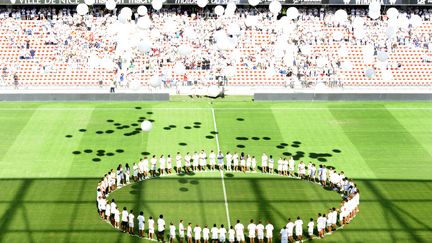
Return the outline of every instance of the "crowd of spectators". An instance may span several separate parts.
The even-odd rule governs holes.
[[[321,80],[331,86],[340,85],[343,67],[340,55],[326,46],[344,43],[349,46],[360,46],[373,45],[375,53],[382,51],[391,53],[400,46],[432,50],[432,32],[419,32],[411,28],[403,29],[398,27],[392,39],[387,37],[385,32],[389,23],[386,19],[384,10],[381,18],[373,20],[367,17],[367,9],[357,8],[347,9],[350,20],[342,24],[335,22],[333,16],[336,9],[330,8],[307,7],[301,8],[299,17],[293,21],[281,19],[286,9],[277,17],[269,12],[267,7],[250,8],[238,6],[234,15],[217,17],[211,8],[202,9],[190,6],[165,6],[160,11],[148,10],[149,22],[140,27],[136,24],[139,17],[135,12],[128,24],[118,24],[117,17],[120,10],[109,11],[101,7],[91,8],[88,15],[78,16],[74,7],[0,8],[0,22],[2,29],[1,41],[7,43],[7,48],[19,50],[19,57],[2,55],[0,59],[0,67],[2,71],[2,80],[12,80],[13,75],[20,72],[20,63],[18,59],[30,60],[32,64],[32,71],[36,73],[52,73],[59,72],[62,65],[66,65],[66,72],[77,70],[86,70],[93,73],[92,68],[98,68],[100,73],[110,73],[111,79],[122,85],[127,85],[128,81],[139,79],[141,74],[159,74],[166,84],[177,82],[184,84],[203,83],[213,83],[217,77],[224,80],[226,66],[240,65],[247,70],[265,70],[269,76],[280,75],[291,81],[299,81],[305,86],[314,85],[310,80]],[[352,20],[356,16],[365,18],[366,37],[361,39],[355,38]],[[419,15],[423,21],[431,21],[432,9],[420,8],[399,11],[409,18],[413,14]],[[187,70],[204,70],[197,77],[196,73],[180,78],[173,70],[173,65],[178,62],[182,63]],[[216,41],[218,33],[225,30],[232,45],[230,48],[221,48]],[[292,55],[279,56],[278,44],[293,46],[297,48]],[[40,55],[39,42],[44,46],[53,46],[54,55],[47,57]],[[342,39],[338,40],[322,28],[337,28],[343,35]],[[185,44],[194,50],[188,55],[179,55],[179,49]],[[399,68],[404,64],[390,61],[386,64],[388,69]],[[37,20],[34,25],[23,25],[21,20]],[[250,25],[248,15],[256,16],[256,24]],[[151,48],[143,52],[142,42],[150,44]],[[430,51],[422,58],[426,62],[430,62]],[[309,47],[321,45],[320,50],[308,50]],[[257,35],[268,36],[257,42]]]

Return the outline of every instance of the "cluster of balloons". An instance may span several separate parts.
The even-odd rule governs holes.
[[[381,3],[378,1],[373,1],[369,4],[369,8],[368,15],[371,19],[375,20],[379,18],[380,18],[381,14]]]

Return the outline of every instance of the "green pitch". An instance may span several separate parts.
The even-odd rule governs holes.
[[[109,170],[119,163],[131,163],[148,154],[170,154],[217,149],[216,134],[222,151],[242,151],[259,157],[264,151],[275,156],[294,156],[296,160],[311,161],[334,166],[356,181],[361,192],[360,213],[349,225],[321,241],[326,242],[429,242],[432,236],[429,216],[432,208],[432,103],[299,103],[201,102],[171,102],[167,103],[0,103],[0,242],[147,242],[114,230],[98,217],[95,203],[97,181]],[[300,216],[305,220],[338,204],[339,196],[308,182],[262,175],[232,173],[224,176],[229,215],[231,223],[240,218],[245,225],[249,219],[271,220],[275,226],[275,236],[288,217]],[[206,173],[193,176],[178,176],[155,179],[131,185],[113,193],[120,206],[144,211],[146,216],[164,213],[167,222],[182,218],[187,222],[206,224],[228,224],[220,173]],[[154,120],[154,130],[146,134],[136,132],[142,119]],[[213,107],[218,134],[214,133]]]

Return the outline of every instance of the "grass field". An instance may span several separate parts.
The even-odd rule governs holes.
[[[242,151],[258,156],[264,151],[275,156],[292,155],[297,159],[334,166],[356,181],[361,191],[360,213],[351,224],[323,240],[327,242],[430,242],[432,229],[429,223],[432,206],[432,103],[261,103],[239,102],[171,102],[167,103],[0,103],[0,242],[146,242],[114,230],[98,217],[95,206],[96,186],[100,177],[119,163],[133,162],[145,154],[174,154],[178,151],[184,153],[204,149],[218,149],[212,112],[213,108],[221,151]],[[236,174],[224,178],[231,223],[238,218],[245,224],[248,219],[271,219],[278,230],[289,218],[301,215],[304,220],[338,203],[338,195],[306,182],[252,174]],[[220,173],[206,173],[193,176],[166,177],[136,184],[117,191],[112,196],[127,207],[145,211],[146,215],[158,215],[163,209],[168,221],[180,218],[197,223],[228,223]],[[154,119],[154,129],[148,134],[134,132],[142,119]]]

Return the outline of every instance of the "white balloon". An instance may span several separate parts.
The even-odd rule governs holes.
[[[368,15],[371,19],[375,20],[379,18],[380,18],[381,15],[379,11],[370,11],[369,10]]]
[[[133,81],[129,84],[129,88],[135,91],[139,90],[141,86],[140,82],[138,81]]]
[[[90,6],[94,4],[95,2],[95,0],[85,0],[85,2],[84,0],[85,4]]]
[[[124,15],[125,16],[129,19],[131,19],[133,13],[131,9],[128,7],[123,7],[120,12],[120,15]]]
[[[283,58],[285,54],[284,48],[281,46],[276,46],[273,53],[274,57],[279,58]]]
[[[173,69],[174,73],[178,75],[184,75],[186,72],[186,68],[183,63],[179,62],[178,62],[174,65]]]
[[[209,86],[207,90],[207,96],[215,98],[219,96],[221,93],[221,92],[220,88],[214,85],[210,86]]]
[[[228,66],[224,68],[224,74],[227,78],[231,78],[235,76],[237,72],[237,70],[235,66]]]
[[[310,45],[302,45],[300,48],[302,54],[308,56],[312,54],[312,46]]]
[[[382,79],[387,82],[392,81],[393,77],[392,75],[392,71],[390,70],[385,69],[383,70],[382,71]]]
[[[221,16],[223,15],[225,10],[223,6],[219,5],[215,7],[214,12],[216,15]]]
[[[391,20],[396,20],[399,14],[399,12],[396,8],[392,7],[393,8],[389,8],[386,12],[386,14],[390,21]]]
[[[328,63],[328,59],[326,57],[322,57],[322,56],[318,58],[316,62],[318,67],[321,68],[326,67],[324,66]]]
[[[343,33],[339,31],[335,31],[334,33],[333,31],[333,40],[338,41],[342,40],[344,38],[344,34]]]
[[[163,1],[161,0],[153,0],[152,2],[152,6],[156,11],[157,9],[157,11],[161,9],[163,5]]]
[[[410,22],[408,18],[407,18],[405,14],[400,14],[398,17],[397,21],[398,25],[398,27],[404,30],[408,30]]]
[[[375,52],[374,46],[370,44],[363,46],[362,51],[363,55],[368,56],[373,56],[374,54],[374,50]]]
[[[118,20],[120,23],[125,24],[128,22],[128,17],[126,15],[120,14],[119,14],[117,18],[118,18]]]
[[[161,85],[161,78],[157,75],[155,75],[151,77],[150,80],[150,85],[155,88],[160,87]]]
[[[144,5],[140,6],[139,6],[137,10],[137,13],[141,16],[142,16],[146,15],[148,11],[146,6],[142,6]]]
[[[411,15],[410,21],[412,28],[416,28],[422,25],[422,18],[418,15]]]
[[[348,15],[346,11],[342,9],[340,9],[336,11],[334,17],[334,21],[335,21],[339,23],[343,23],[347,21],[347,19]]]
[[[269,8],[270,12],[274,14],[278,14],[281,10],[282,6],[280,2],[277,0],[272,1],[269,5]]]
[[[362,39],[366,37],[366,30],[363,28],[358,28],[354,30],[354,37],[357,39]]]
[[[112,11],[113,10],[116,8],[116,2],[113,0],[109,0],[105,2],[107,3],[105,4],[107,9]]]
[[[384,62],[388,59],[388,55],[387,53],[382,51],[378,51],[377,54],[377,58],[380,62]]]
[[[195,39],[199,36],[197,34],[192,27],[187,27],[184,29],[183,36],[190,39]]]
[[[340,46],[338,52],[339,57],[347,57],[349,53],[349,50],[347,46],[343,44],[343,45]]]
[[[236,3],[234,2],[229,2],[226,7],[225,12],[228,11],[230,11],[235,12],[236,8]]]
[[[175,33],[177,30],[177,22],[173,21],[175,20],[169,19],[165,22],[165,23],[163,27],[163,31],[167,33]]]
[[[365,21],[362,17],[355,17],[352,22],[353,27],[356,28],[363,28]]]
[[[245,23],[245,25],[249,27],[253,27],[257,25],[258,21],[258,16],[251,15],[247,15],[249,16],[246,16]]]
[[[233,16],[235,13],[235,9],[231,8],[227,9],[229,8],[226,8],[224,14],[226,16]]]
[[[149,17],[147,16],[143,16],[145,17],[140,17],[137,22],[138,29],[139,28],[145,30],[150,28],[151,24],[151,21]]]
[[[276,71],[274,67],[273,66],[269,66],[271,67],[267,68],[266,72],[266,76],[269,78],[273,77],[276,73]]]
[[[287,16],[290,20],[297,19],[299,15],[299,12],[297,8],[295,7],[290,7],[289,9],[288,7],[286,14]]]
[[[257,6],[260,2],[260,0],[248,0],[248,3],[252,6]]]
[[[208,3],[208,0],[197,0],[197,4],[200,8],[204,8]]]
[[[353,68],[353,63],[350,61],[344,61],[341,65],[342,69],[346,71],[351,71]]]
[[[152,128],[153,126],[151,122],[147,120],[146,120],[141,123],[141,127],[142,131],[147,132],[149,132]]]
[[[240,26],[236,23],[232,23],[228,25],[227,29],[227,33],[230,35],[240,35]]]
[[[395,33],[395,29],[392,27],[388,27],[386,30],[385,35],[386,33],[387,38],[392,38]]]
[[[88,6],[84,3],[81,3],[77,5],[77,12],[79,15],[83,15],[87,14],[89,10]]]
[[[150,41],[146,39],[147,40],[142,40],[138,45],[139,52],[140,51],[144,53],[146,53],[150,51],[152,47],[152,45]]]
[[[371,67],[367,67],[367,69],[365,71],[365,76],[369,78],[371,78],[375,76],[375,70]]]
[[[193,51],[192,47],[191,46],[186,44],[183,44],[178,47],[178,54],[185,57],[191,55]]]
[[[369,13],[370,11],[375,12],[380,12],[381,5],[379,1],[374,1],[370,3],[369,6]]]

